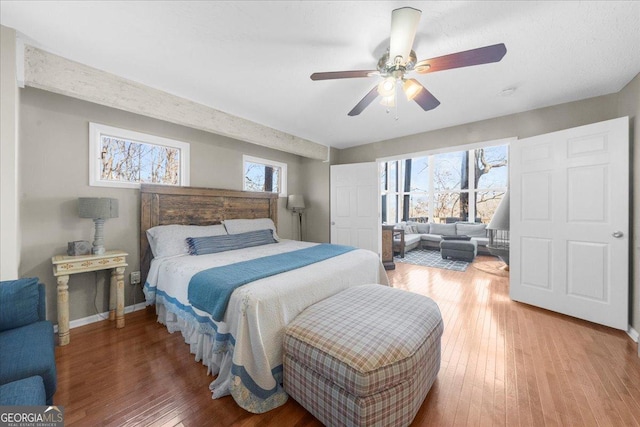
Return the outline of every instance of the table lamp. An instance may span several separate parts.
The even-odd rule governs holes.
[[[93,244],[92,253],[96,255],[101,255],[105,253],[104,240],[104,225],[106,218],[118,218],[118,200],[111,198],[78,198],[78,215],[82,218],[89,218],[93,219],[95,226],[95,232]]]

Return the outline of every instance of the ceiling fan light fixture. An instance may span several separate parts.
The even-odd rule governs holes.
[[[410,101],[414,99],[423,88],[415,79],[409,79],[403,82],[403,89],[408,100]]]
[[[396,81],[394,77],[389,76],[379,83],[378,88],[378,93],[383,97],[389,97],[395,93]]]
[[[393,93],[392,95],[384,97],[382,99],[380,102],[380,104],[388,108],[395,107],[395,96]]]

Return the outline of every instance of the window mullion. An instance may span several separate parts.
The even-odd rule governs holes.
[[[411,159],[406,159],[403,163],[404,166],[402,187],[403,191],[402,195],[403,203],[403,220],[408,221],[410,217],[410,196],[411,174]]]
[[[469,195],[468,200],[469,204],[468,215],[469,215],[468,222],[475,222],[476,214],[476,190],[475,171],[476,159],[475,154],[475,150],[469,150],[468,174],[469,178]]]
[[[273,168],[265,165],[264,168],[265,177],[264,184],[264,191],[267,192],[272,192],[273,190]]]
[[[428,159],[429,184],[428,191],[428,221],[435,222],[434,215],[435,193],[434,195],[435,190],[434,175],[434,169],[435,163],[434,156],[429,156]]]

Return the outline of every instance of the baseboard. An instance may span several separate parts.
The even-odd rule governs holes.
[[[633,341],[638,342],[639,342],[639,338],[640,334],[630,325],[629,326],[627,333]]]
[[[70,329],[109,319],[109,313],[108,311],[83,318],[70,321],[69,325]],[[146,303],[139,303],[134,305],[128,306],[125,307],[125,314],[144,309],[146,307]],[[58,331],[58,326],[54,324],[54,332],[57,333]]]

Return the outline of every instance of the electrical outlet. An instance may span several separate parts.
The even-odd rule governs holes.
[[[133,285],[140,284],[141,280],[141,272],[139,271],[135,271],[130,273],[130,284]]]

